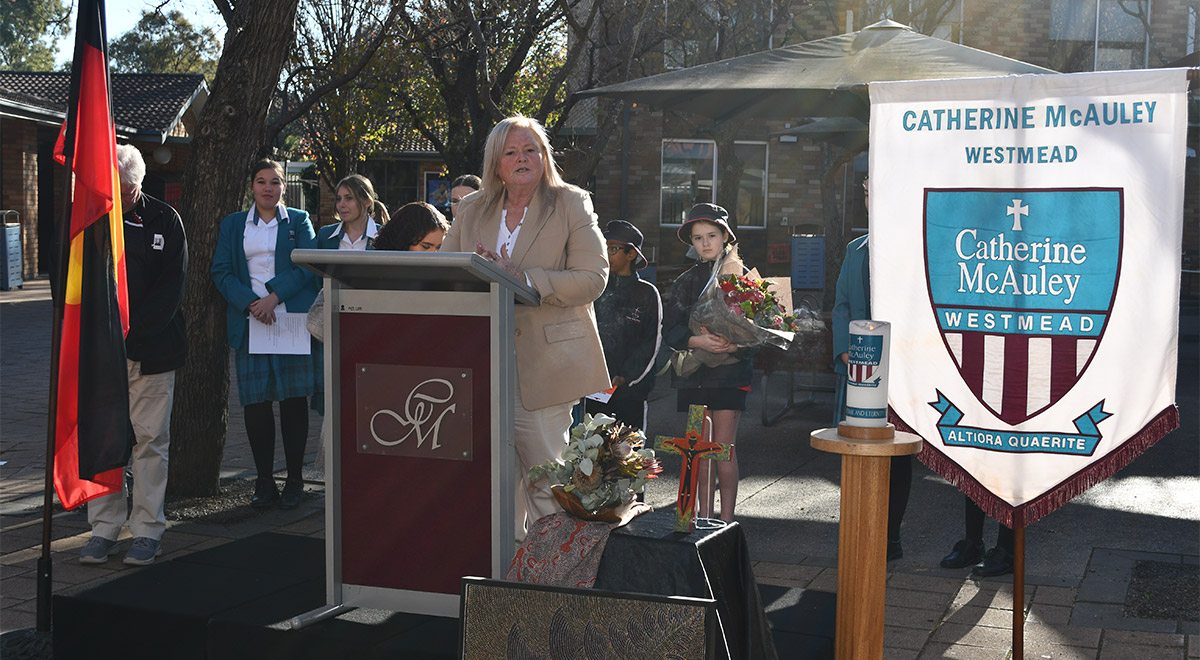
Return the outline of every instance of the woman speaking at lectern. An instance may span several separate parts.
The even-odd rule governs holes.
[[[547,484],[531,485],[526,477],[530,467],[558,457],[568,438],[572,406],[582,397],[611,386],[591,304],[604,290],[607,279],[606,243],[599,228],[588,192],[562,181],[542,126],[534,119],[514,115],[502,121],[491,131],[485,146],[482,190],[462,200],[441,251],[446,252],[476,252],[535,289],[542,300],[538,307],[516,306],[514,323],[518,385],[514,392],[514,439],[517,452],[516,539],[524,539],[527,524],[559,510]]]

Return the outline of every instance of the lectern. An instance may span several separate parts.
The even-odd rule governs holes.
[[[294,627],[331,616],[348,607],[366,607],[457,618],[461,580],[465,576],[504,577],[514,549],[514,464],[512,409],[515,383],[514,304],[538,305],[537,291],[480,257],[469,253],[295,250],[291,260],[323,277],[325,294],[325,410],[333,426],[326,445],[326,563],[327,607],[292,621]]]

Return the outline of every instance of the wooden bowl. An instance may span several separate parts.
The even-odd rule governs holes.
[[[605,507],[594,511],[588,511],[582,504],[578,497],[567,491],[560,485],[553,485],[552,493],[559,504],[568,514],[583,520],[613,523],[621,521],[620,506]]]

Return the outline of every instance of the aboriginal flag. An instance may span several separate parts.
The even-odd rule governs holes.
[[[68,510],[94,498],[121,490],[124,466],[130,455],[127,370],[124,336],[128,329],[128,304],[119,179],[107,60],[104,0],[82,0],[79,5],[67,117],[55,153],[60,163],[69,163],[75,178],[69,222],[58,228],[57,305],[62,305],[56,380],[54,483],[59,499]]]

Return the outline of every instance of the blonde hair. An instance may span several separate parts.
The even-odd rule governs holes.
[[[372,183],[364,176],[357,174],[352,174],[342,179],[335,187],[335,193],[343,187],[347,188],[358,203],[360,207],[366,211],[367,215],[373,218],[377,225],[385,225],[390,219],[388,210],[379,200]]]
[[[499,203],[505,192],[505,183],[499,178],[498,169],[505,142],[511,131],[523,129],[531,133],[541,149],[544,164],[542,176],[541,186],[555,191],[568,185],[562,178],[552,152],[544,127],[535,119],[516,114],[499,122],[490,132],[485,145],[481,195],[483,208],[487,208]]]

